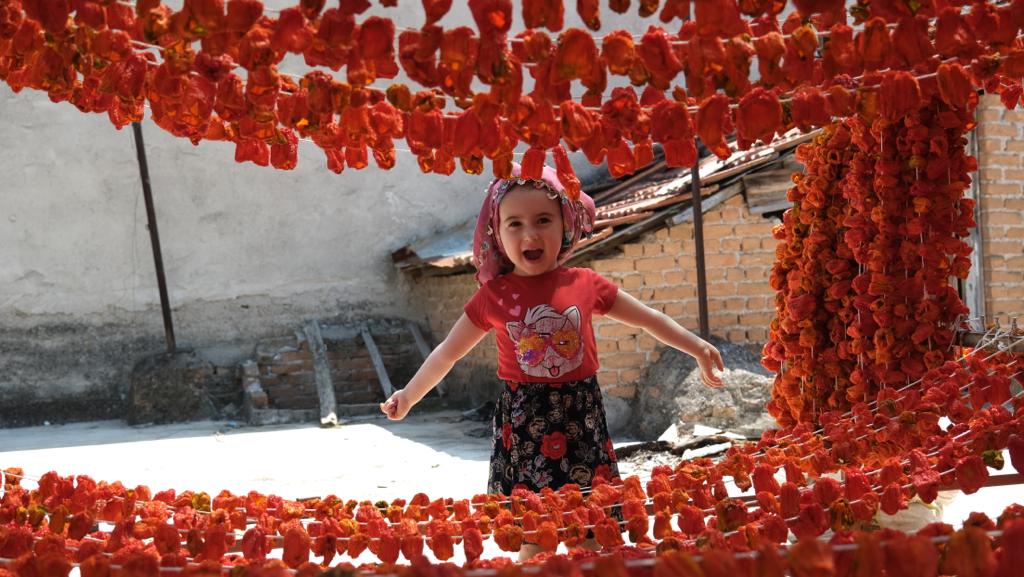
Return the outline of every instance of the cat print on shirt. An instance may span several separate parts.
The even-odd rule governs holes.
[[[544,304],[529,308],[523,321],[512,321],[505,324],[511,338],[516,344],[516,357],[523,372],[531,377],[557,378],[574,370],[582,364],[583,358],[582,336],[580,331],[581,317],[578,307],[573,305],[560,313],[548,305]]]

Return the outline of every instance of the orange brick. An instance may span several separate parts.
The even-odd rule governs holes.
[[[710,224],[712,225],[705,224],[704,229],[704,235],[705,239],[712,239],[732,236],[734,232],[734,226],[729,224]]]
[[[650,335],[644,333],[639,335],[637,341],[638,346],[638,350],[645,351],[651,351],[655,349],[658,345],[658,341]]]
[[[631,368],[629,369],[624,369],[619,372],[619,377],[621,382],[626,383],[634,383],[640,379],[641,374],[641,370],[637,368]]]
[[[631,353],[621,352],[607,355],[602,359],[601,364],[606,367],[618,369],[629,368],[634,368],[641,365],[643,359],[640,353],[633,352]]]
[[[1024,170],[1010,169],[1004,169],[1002,172],[1004,179],[1011,181],[1019,181],[1024,180]]]
[[[620,278],[622,289],[631,290],[639,288],[643,283],[643,276],[639,274],[629,274]]]
[[[1018,184],[990,183],[981,186],[981,203],[982,207],[988,207],[990,203],[1003,196],[1015,196],[1020,194],[1022,187]]]
[[[617,339],[617,350],[624,352],[638,352],[637,339],[634,337],[631,338],[621,338]]]
[[[1024,271],[1010,271],[995,270],[986,273],[987,278],[991,283],[1006,282],[1019,282],[1024,279]]]
[[[693,239],[694,232],[691,224],[680,224],[667,229],[669,232],[669,238],[677,240],[689,240]]]
[[[757,237],[750,237],[741,239],[740,244],[740,250],[745,253],[760,252],[761,248],[761,239]]]
[[[765,252],[742,253],[739,256],[740,265],[745,267],[753,265],[767,266],[774,265],[776,259],[774,251],[763,251]]]
[[[999,168],[981,168],[979,171],[980,178],[984,181],[984,180],[993,181],[999,181],[1003,180],[1003,170]]]
[[[726,337],[729,342],[736,343],[742,343],[746,342],[747,338],[746,331],[742,330],[729,330]]]
[[[684,282],[684,273],[679,270],[671,270],[663,273],[665,279],[665,283],[670,286],[676,285],[680,284]]]
[[[664,256],[666,257],[646,258],[636,260],[635,269],[639,271],[661,271],[667,269],[677,268],[677,263],[674,257]]]
[[[741,283],[737,283],[736,294],[748,296],[749,295],[765,295],[773,291],[771,289],[766,283],[748,282],[743,282]]]
[[[646,243],[642,245],[643,251],[644,256],[657,256],[663,254],[663,245],[659,243]]]
[[[728,298],[724,300],[724,309],[728,311],[743,311],[746,307],[746,299],[742,298]]]
[[[621,246],[625,256],[630,257],[637,257],[643,255],[643,245],[638,243],[628,243]]]
[[[622,382],[619,377],[619,373],[617,370],[601,368],[597,374],[599,383],[601,383],[602,387],[613,387],[618,385]]]
[[[729,253],[725,254],[721,253],[719,254],[708,254],[705,258],[706,266],[710,268],[713,267],[735,267],[738,263],[737,253]]]
[[[770,315],[765,313],[759,313],[755,314],[739,314],[739,323],[743,325],[766,326],[774,319],[774,315]]]
[[[689,298],[693,298],[696,294],[696,287],[689,285],[678,285],[656,289],[655,294],[655,300],[660,302],[671,301],[677,301]]]
[[[1012,152],[1019,152],[1024,151],[1024,141],[1006,141],[1002,149]],[[1003,141],[986,141],[982,144],[996,143],[994,144],[1003,144]]]
[[[719,218],[724,221],[733,221],[741,219],[741,209],[737,206],[731,206],[729,207],[718,211]],[[741,197],[737,196],[730,199],[730,201],[742,199]],[[736,204],[731,202],[728,204]]]
[[[1006,227],[1005,229],[999,232],[1004,239],[1009,238],[1019,239],[1024,238],[1024,227]]]
[[[995,286],[989,285],[987,293],[994,298],[1004,298],[1016,294],[1018,291],[1009,286],[1003,285]]]
[[[634,270],[634,260],[625,258],[611,258],[605,259],[595,260],[591,262],[591,268],[597,272],[601,273],[608,272],[630,272]]]
[[[747,310],[763,310],[767,308],[774,309],[774,293],[770,293],[770,296],[760,296],[750,297],[745,300],[745,306]]]
[[[1020,158],[1018,155],[1000,154],[990,154],[988,155],[984,155],[980,160],[982,166],[1015,167],[1020,167]]]
[[[1002,139],[979,139],[979,148],[982,153],[982,158],[978,161],[983,164],[985,153],[997,153],[1011,150],[1008,146],[1014,142],[1008,142]]]
[[[606,338],[596,338],[596,344],[598,353],[606,353],[613,352],[617,351],[618,346],[617,345],[618,341],[614,339]]]
[[[729,268],[725,270],[725,279],[731,281],[739,281],[744,280],[745,274],[743,270],[739,268]]]
[[[742,245],[743,241],[740,239],[730,238],[722,239],[719,243],[719,250],[724,251],[736,252],[742,250]]]
[[[995,136],[1017,137],[1019,130],[1017,126],[1008,124],[984,123],[979,126],[979,133],[984,137]]]
[[[1019,225],[1024,223],[1021,212],[990,212],[982,215],[982,221],[985,226],[996,225]]]
[[[679,302],[671,302],[663,305],[662,310],[663,313],[672,318],[678,318],[683,315],[684,309],[684,305]]]
[[[734,235],[743,238],[752,237],[759,237],[770,236],[773,224],[769,223],[761,224],[763,223],[748,223],[744,224],[739,224],[734,227]]]
[[[996,108],[989,109],[979,110],[978,115],[980,120],[984,122],[997,121],[1003,119],[1003,110]]]
[[[664,275],[660,272],[649,272],[642,275],[643,281],[643,285],[647,287],[657,287],[664,286],[665,282]]]
[[[748,342],[761,344],[767,341],[768,330],[765,328],[760,328],[752,327],[747,329],[747,338]]]
[[[1016,124],[1018,125],[1024,122],[1024,114],[1017,110],[1003,110],[1003,119],[1012,124]]]
[[[641,329],[618,323],[613,323],[611,324],[600,326],[599,333],[600,337],[606,337],[610,338],[615,337],[624,337],[638,335],[641,331]]]

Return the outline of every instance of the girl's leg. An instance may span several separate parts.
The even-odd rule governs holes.
[[[541,552],[539,545],[532,543],[524,543],[521,546],[518,556],[519,563],[520,562],[528,561]]]

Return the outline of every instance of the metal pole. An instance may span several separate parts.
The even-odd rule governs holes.
[[[163,264],[154,206],[141,126],[138,122],[133,122],[132,125],[146,209],[148,226],[153,254],[164,325],[167,351],[170,355],[175,352],[176,346],[172,319]]]
[[[696,255],[698,303],[699,313],[699,335],[705,340],[710,337],[708,314],[706,270],[703,237],[703,226],[701,188],[699,170],[699,157],[691,169],[692,201],[694,232]]]

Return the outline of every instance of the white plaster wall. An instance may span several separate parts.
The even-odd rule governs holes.
[[[197,147],[168,135],[147,120],[143,127],[171,300],[176,305],[250,297],[284,299],[298,309],[329,307],[338,302],[372,301],[385,305],[395,297],[395,278],[388,253],[419,235],[461,222],[472,214],[485,178],[458,174],[448,177],[420,174],[412,155],[402,155],[395,170],[348,170],[340,176],[326,170],[319,150],[310,143],[301,142],[299,168],[288,172],[233,162],[233,145],[206,141]],[[130,127],[117,132],[103,116],[83,114],[67,104],[52,104],[42,95],[26,92],[15,95],[5,88],[0,89],[0,141],[8,143],[0,161],[4,175],[0,182],[0,309],[5,316],[63,315],[103,318],[119,310],[134,311],[158,303],[138,167]]]
[[[467,220],[477,209],[489,166],[480,177],[457,172],[448,177],[420,174],[413,155],[400,152],[395,170],[381,171],[374,166],[337,175],[327,170],[321,151],[310,142],[299,142],[299,167],[291,172],[233,162],[234,145],[207,141],[197,146],[167,134],[147,119],[143,128],[171,301],[178,315],[198,329],[216,325],[225,336],[246,330],[239,324],[240,309],[226,304],[239,299],[269,315],[330,314],[340,307],[359,305],[365,311],[406,310],[388,254],[413,240]],[[68,103],[52,104],[44,94],[27,90],[17,95],[0,83],[0,142],[5,142],[0,169],[0,319],[9,326],[34,324],[45,318],[104,323],[123,321],[130,312],[151,310],[159,305],[131,127],[116,131],[105,116],[83,114]],[[370,12],[392,17],[399,28],[422,24],[422,10],[418,3],[405,2],[397,9],[372,8]],[[628,28],[639,33],[657,19],[639,20],[635,5],[628,16],[604,15],[605,29]],[[442,26],[473,25],[466,3],[457,2]],[[309,70],[299,58],[291,58],[281,65],[281,71],[301,74]],[[567,3],[566,26],[580,25],[572,5]],[[153,315],[130,315],[133,321],[152,325]],[[287,7],[291,2],[267,2],[268,9]]]

